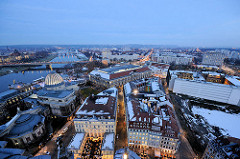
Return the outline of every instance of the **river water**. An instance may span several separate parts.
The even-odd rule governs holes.
[[[13,84],[13,80],[15,80],[17,82],[31,83],[32,81],[41,77],[46,77],[46,75],[50,73],[50,70],[45,70],[47,71],[27,71],[15,73],[11,73],[0,77],[0,92],[2,92],[8,90],[8,86],[12,84]]]
[[[0,76],[0,92],[2,92],[8,90],[8,86],[12,84],[13,84],[13,80],[17,81],[16,82],[30,83],[34,80],[39,78],[44,77],[52,71],[48,70],[35,70],[33,71],[27,71],[15,73],[11,73],[3,76]],[[58,56],[52,60],[50,61],[57,62],[61,62],[70,61],[68,62],[80,61],[81,59],[80,57],[80,60],[77,56],[73,55],[60,55]],[[53,64],[52,67],[55,68],[62,68],[67,64]],[[40,66],[39,68],[46,68],[45,64],[44,66]]]

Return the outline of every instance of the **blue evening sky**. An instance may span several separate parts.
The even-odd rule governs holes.
[[[240,0],[0,0],[0,45],[38,44],[148,44],[171,45],[201,47],[240,47]]]

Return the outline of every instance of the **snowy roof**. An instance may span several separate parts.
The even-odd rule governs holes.
[[[132,71],[137,72],[143,72],[149,70],[149,68],[144,66],[127,65],[122,65],[124,66],[118,66],[106,68],[97,70],[92,70],[94,71],[90,72],[90,75],[99,76],[102,78],[109,80],[115,79],[121,77],[130,75]]]
[[[161,97],[160,98],[161,103],[162,102],[166,100],[166,98],[167,97],[163,96]]]
[[[211,71],[202,71],[202,74],[208,74],[217,76],[218,75],[225,75],[223,73],[219,73]]]
[[[162,102],[159,102],[158,105],[159,106],[167,105],[173,107],[173,105],[168,101],[170,100],[166,100]]]
[[[97,99],[96,98],[95,104],[105,104],[103,105],[107,104],[108,100],[108,97],[101,97]]]
[[[24,114],[20,115],[18,119],[15,122],[15,124],[11,129],[8,135],[8,137],[12,137],[19,136],[23,135],[29,132],[32,132],[35,126],[39,124],[39,122],[44,123],[45,117],[41,115],[35,114]]]
[[[131,94],[132,89],[131,88],[130,83],[128,83],[124,85],[125,91],[125,93],[126,95]]]
[[[114,159],[124,159],[125,149],[120,149],[116,151],[115,154]],[[128,149],[127,151],[128,157],[128,159],[141,159],[136,153]]]
[[[76,114],[77,116],[77,118],[83,118],[79,116],[87,115],[86,116],[100,115],[102,116],[107,115],[107,117],[111,116],[113,120],[116,112],[116,100],[118,99],[112,96],[107,95],[92,95],[87,98],[86,99],[79,109]]]
[[[117,98],[118,93],[118,89],[115,87],[111,87],[113,88],[110,88],[99,93],[98,95],[109,95],[114,97]]]
[[[73,90],[55,90],[57,91],[53,90],[45,90],[43,89],[37,92],[38,97],[39,96],[42,96],[56,98],[64,98],[68,96],[74,92]]]
[[[106,149],[110,149],[113,150],[114,148],[114,137],[115,137],[114,133],[106,133],[104,137],[103,145],[102,146],[102,150]]]
[[[129,117],[129,121],[130,120],[133,118],[134,114],[133,108],[132,101],[129,101],[127,104],[128,113]]]
[[[0,93],[0,101],[8,99],[10,97],[15,96],[18,92],[18,91],[14,89],[11,89]]]
[[[70,149],[77,149],[77,151],[80,147],[84,138],[85,134],[86,133],[77,133],[72,140],[72,141],[68,147]]]
[[[106,68],[105,68],[100,71],[111,74],[116,73],[117,73],[133,69],[137,68],[140,66],[132,65],[125,65],[121,66],[118,66]]]
[[[152,91],[159,91],[160,90],[158,82],[154,82],[156,81],[152,82],[151,81]]]
[[[197,67],[202,67],[215,68],[217,69],[218,67],[217,66],[205,65],[197,65]]]
[[[82,115],[105,115],[103,114],[107,115],[105,114],[111,114],[109,112],[105,112],[102,110],[101,110],[97,112],[94,110],[88,112],[87,110],[82,110],[84,111],[79,110],[77,113],[77,114]]]
[[[236,78],[240,78],[239,77],[233,76],[229,77],[226,77],[226,79],[232,83],[232,84],[236,86],[240,86],[240,81]]]
[[[110,79],[110,75],[107,73],[103,72],[99,70],[93,70],[93,71],[89,73],[92,75],[99,75],[103,78],[108,79]]]

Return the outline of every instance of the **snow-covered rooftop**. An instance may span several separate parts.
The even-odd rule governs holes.
[[[72,141],[68,147],[70,149],[79,149],[81,145],[85,135],[85,133],[77,133],[74,137]]]
[[[99,70],[93,70],[93,71],[89,73],[92,75],[97,75],[101,76],[101,77],[106,79],[110,79],[110,74],[103,72]]]
[[[96,98],[95,104],[105,104],[103,105],[107,104],[109,98],[107,97],[101,97],[97,99]]]
[[[155,81],[151,83],[153,93],[155,91],[159,91],[160,90],[158,82]]]
[[[99,93],[98,95],[109,95],[114,97],[117,98],[118,93],[118,89],[115,87],[111,87],[113,88],[110,88]]]
[[[97,112],[95,112],[95,110],[90,111],[84,110],[80,110],[75,114],[82,115],[105,115],[103,114],[107,115],[105,114],[111,114],[109,112],[105,112],[102,110],[101,110]]]
[[[114,159],[124,159],[125,149],[121,149],[117,150],[115,154]],[[141,159],[136,153],[128,149],[127,148],[128,158],[129,159]]]
[[[129,101],[127,104],[128,113],[129,117],[129,121],[130,120],[132,119],[134,115],[133,108],[132,101]]]
[[[229,77],[226,77],[226,79],[232,83],[232,84],[236,86],[240,86],[240,81],[236,78],[240,78],[239,77],[233,76]]]
[[[102,150],[106,149],[110,149],[113,150],[114,148],[114,133],[107,133],[109,134],[105,134],[104,141],[103,140]]]
[[[131,88],[130,83],[128,83],[124,85],[125,91],[126,96],[127,95],[131,94],[132,89]]]

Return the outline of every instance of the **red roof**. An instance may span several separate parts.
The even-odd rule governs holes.
[[[144,72],[148,70],[151,70],[147,67],[141,67],[143,68],[128,71],[118,73],[112,74],[110,74],[110,79],[113,79],[125,76],[128,76],[130,73],[135,71],[136,72]]]

